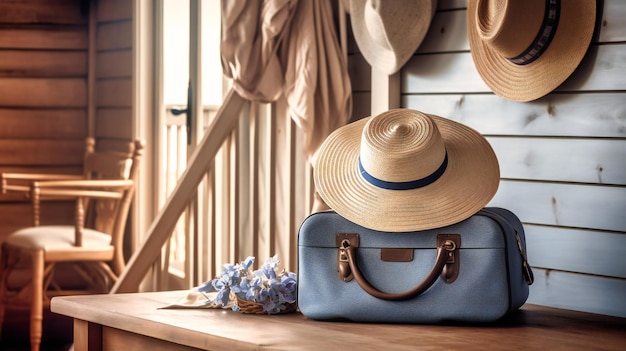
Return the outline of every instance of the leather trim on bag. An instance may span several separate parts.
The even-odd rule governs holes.
[[[413,260],[413,253],[415,251],[411,248],[381,248],[380,257],[382,261],[389,262],[409,262]]]

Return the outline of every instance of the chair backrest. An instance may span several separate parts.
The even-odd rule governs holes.
[[[106,199],[92,200],[84,205],[86,216],[86,226],[111,235],[111,243],[115,250],[113,269],[119,273],[124,266],[123,253],[123,242],[126,224],[138,177],[140,162],[143,155],[144,143],[139,140],[130,143],[127,151],[96,151],[94,138],[87,138],[85,155],[83,168],[85,177],[89,179],[124,179],[133,180],[134,185],[123,192],[121,199],[112,200]]]

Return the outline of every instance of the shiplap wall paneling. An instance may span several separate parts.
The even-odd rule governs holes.
[[[588,134],[598,138],[618,138],[624,136],[624,117],[626,109],[622,100],[623,94],[618,92],[596,92],[592,94],[578,94],[574,100],[570,94],[553,93],[536,101],[521,104],[498,98],[490,94],[404,95],[403,100],[404,106],[415,106],[427,105],[428,111],[458,121],[478,130],[487,135],[573,137]]]
[[[87,37],[88,9],[83,6],[87,3],[80,0],[59,0],[41,1],[0,1],[0,172],[37,172],[80,173],[82,169],[82,156],[84,148],[84,139],[87,134],[86,121],[87,94],[86,89],[87,63]],[[22,196],[15,194],[0,195],[0,240],[17,228],[32,224],[32,209]],[[42,223],[70,223],[74,211],[72,203],[44,203],[42,210]]]
[[[133,41],[132,1],[108,0],[97,1],[95,20],[95,56],[94,61],[95,65],[94,130],[95,136],[103,147],[113,147],[111,143],[118,141],[131,140],[133,136],[132,98],[133,94],[132,82],[133,72],[133,62],[132,55]]]
[[[527,235],[529,261],[535,270],[536,282],[531,287],[529,302],[545,305],[626,317],[626,198],[626,79],[626,23],[622,20],[626,12],[626,3],[615,0],[600,2],[604,10],[599,15],[598,32],[579,68],[554,92],[533,102],[521,103],[508,101],[493,94],[479,76],[472,60],[466,33],[466,13],[464,3],[448,1],[440,5],[425,40],[402,71],[402,106],[440,115],[471,126],[487,137],[499,158],[502,178],[498,192],[489,205],[505,207],[515,212],[524,223]],[[351,68],[353,72],[362,72],[370,68],[365,65]],[[359,58],[351,57],[351,63],[360,63]]]

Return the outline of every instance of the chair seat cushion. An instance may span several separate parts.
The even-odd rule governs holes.
[[[50,225],[34,227],[24,228],[17,231],[4,240],[4,244],[10,247],[26,250],[43,250],[47,257],[51,255],[57,256],[66,254],[73,257],[67,257],[67,260],[77,259],[76,255],[83,257],[93,255],[91,259],[96,260],[100,260],[107,257],[112,257],[114,248],[111,244],[111,236],[107,234],[88,228],[83,228],[83,242],[82,246],[78,247],[74,245],[75,236],[75,230],[74,226],[64,225]]]

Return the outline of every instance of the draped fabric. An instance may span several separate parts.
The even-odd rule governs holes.
[[[264,102],[274,102],[282,95],[283,76],[282,71],[282,64],[279,60],[277,50],[289,27],[296,9],[297,0],[273,0],[269,1],[253,0],[222,0],[221,59],[224,74],[233,79],[233,88],[243,97],[251,101]]]
[[[319,146],[333,130],[347,123],[352,111],[352,101],[350,81],[347,70],[347,64],[341,52],[335,31],[330,1],[288,0],[222,0],[221,60],[224,74],[233,79],[233,87],[245,99],[260,102],[274,102],[284,94],[287,102],[289,115],[305,133],[304,150],[312,161]]]

